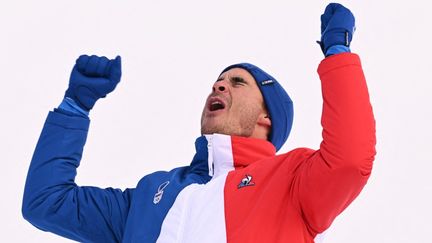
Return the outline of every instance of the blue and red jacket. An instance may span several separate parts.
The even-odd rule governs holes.
[[[23,216],[36,227],[80,242],[96,242],[221,243],[276,242],[309,243],[330,226],[333,221],[358,195],[368,180],[375,154],[375,124],[365,80],[358,55],[345,53],[328,57],[322,61],[318,69],[321,80],[324,104],[322,118],[323,140],[318,150],[299,148],[284,154],[276,155],[274,145],[264,140],[216,134],[201,136],[195,141],[196,153],[190,165],[167,171],[160,171],[144,176],[135,188],[123,190],[110,188],[104,189],[77,185],[74,181],[83,150],[90,121],[86,118],[66,114],[56,111],[49,113],[29,168],[23,200]]]

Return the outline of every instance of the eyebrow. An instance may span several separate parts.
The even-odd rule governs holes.
[[[237,76],[233,76],[235,77],[231,77],[230,80],[231,81],[238,82],[247,83],[246,80],[241,77]]]
[[[246,80],[239,76],[233,76],[235,77],[231,77],[230,80],[231,82],[235,81],[233,82],[239,82],[248,83]],[[221,81],[225,78],[221,77],[219,77],[216,81],[216,82]]]

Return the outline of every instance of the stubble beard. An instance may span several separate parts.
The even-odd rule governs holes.
[[[253,133],[259,117],[260,111],[257,107],[251,107],[241,108],[241,112],[237,112],[241,115],[238,119],[234,119],[229,116],[223,119],[221,118],[204,118],[204,113],[201,119],[201,134],[212,134],[216,133],[221,134],[232,135],[246,137],[250,137]],[[204,123],[206,119],[221,119],[217,123],[210,125]]]

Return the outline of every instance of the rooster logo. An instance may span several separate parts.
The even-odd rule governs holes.
[[[254,186],[255,184],[256,183],[252,182],[252,176],[247,174],[246,174],[244,178],[243,178],[238,186],[238,189],[248,186]]]

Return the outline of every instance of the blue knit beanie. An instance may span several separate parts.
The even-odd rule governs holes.
[[[271,132],[268,139],[276,148],[276,152],[280,149],[287,139],[291,130],[293,119],[293,102],[287,93],[277,81],[277,80],[258,67],[248,63],[240,63],[238,64],[230,65],[222,71],[222,73],[234,68],[242,68],[249,72],[254,78],[264,98],[265,104],[270,116],[271,124]]]

